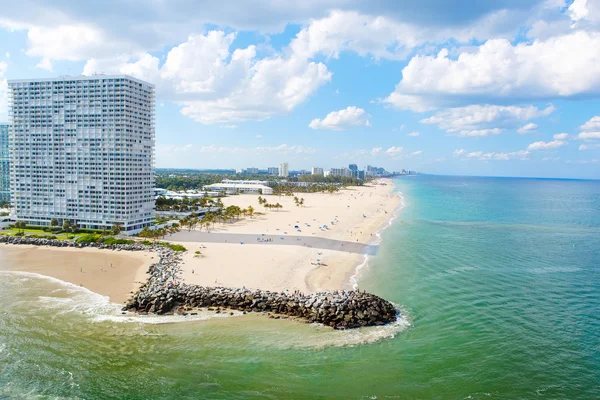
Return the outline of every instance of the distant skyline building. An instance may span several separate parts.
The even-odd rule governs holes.
[[[351,177],[356,178],[358,178],[358,168],[357,164],[349,164],[348,170],[349,168],[351,176]]]
[[[125,231],[138,231],[154,221],[154,175],[153,171],[155,138],[155,85],[124,75],[110,76],[100,75],[9,81],[9,114],[11,118],[11,191],[17,219],[32,225],[48,226],[54,217],[60,223],[67,220],[83,228],[100,229],[112,227],[116,223],[120,223]]]
[[[323,168],[317,167],[313,167],[311,170],[311,175],[323,175]]]
[[[248,168],[244,171],[248,174],[257,174],[259,173],[259,169],[254,167],[250,167],[252,168]]]
[[[287,162],[283,162],[285,163],[281,163],[279,169],[279,176],[282,177],[288,177],[289,175],[289,167]]]
[[[331,169],[330,170],[330,176],[350,177],[352,176],[350,169],[346,168],[333,168]]]
[[[279,168],[277,167],[268,167],[267,171],[269,175],[278,175],[279,173]]]
[[[9,124],[5,123],[0,123],[0,203],[6,202],[10,202],[10,168],[9,145]]]

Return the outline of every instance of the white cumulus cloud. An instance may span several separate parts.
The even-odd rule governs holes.
[[[392,146],[385,151],[386,154],[393,157],[401,155],[403,151],[403,147],[400,146],[396,147],[397,146]]]
[[[412,137],[416,137],[420,136],[420,132],[410,132],[412,133],[408,133],[406,136]]]
[[[350,106],[345,109],[331,112],[323,119],[313,119],[308,126],[313,129],[345,130],[352,127],[363,126],[370,126],[369,116],[364,109]]]
[[[569,138],[569,134],[567,133],[561,133],[553,135],[553,139],[556,140],[565,140]]]
[[[156,83],[158,94],[182,105],[181,113],[203,124],[229,124],[249,120],[265,120],[276,114],[289,112],[313,95],[317,89],[330,80],[332,75],[324,64],[311,61],[292,53],[288,54],[277,54],[262,58],[257,57],[256,47],[252,45],[230,51],[236,34],[220,31],[211,31],[204,35],[190,35],[186,41],[172,48],[167,54],[166,60],[161,67],[159,58],[146,54],[130,60],[126,57],[99,60],[89,59],[84,68],[84,74],[88,75],[99,69],[113,73],[124,73]]]
[[[564,146],[567,146],[569,144],[565,141],[561,140],[553,140],[555,141],[545,142],[541,141],[535,142],[530,144],[527,149],[530,151],[539,150],[554,150]]]
[[[600,130],[600,116],[594,116],[584,124],[580,126],[580,130],[587,131]]]
[[[521,134],[525,134],[533,132],[538,129],[538,125],[534,123],[528,123],[517,130],[517,133]]]
[[[395,107],[419,112],[441,106],[473,99],[488,100],[503,100],[517,97],[524,100],[563,98],[574,96],[600,93],[600,32],[577,30],[564,35],[550,37],[544,40],[536,40],[531,43],[524,42],[513,44],[507,39],[490,39],[473,51],[462,52],[455,58],[451,58],[447,49],[441,50],[436,56],[418,55],[412,58],[402,72],[402,79],[391,94],[382,101]]]
[[[510,152],[485,152],[479,151],[475,152],[471,152],[466,155],[467,158],[473,158],[485,161],[497,160],[498,161],[508,161],[513,159],[524,160],[528,160],[529,151],[521,150],[522,151]]]
[[[469,106],[449,108],[444,110],[439,111],[430,117],[421,120],[420,122],[424,124],[435,124],[441,129],[449,133],[456,134],[459,136],[485,136],[491,134],[498,134],[502,128],[510,128],[518,126],[520,123],[536,118],[548,116],[555,110],[554,106],[550,105],[544,109],[540,109],[534,106],[528,106],[524,107],[516,106],[484,105],[475,104]]]

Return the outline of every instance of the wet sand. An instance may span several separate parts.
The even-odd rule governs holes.
[[[29,245],[0,245],[0,270],[7,271],[18,271],[35,273],[52,277],[84,287],[94,292],[107,296],[115,303],[123,303],[128,299],[132,291],[138,290],[139,283],[146,280],[146,272],[149,266],[157,256],[153,253],[147,252],[121,252],[96,249],[55,248]]]

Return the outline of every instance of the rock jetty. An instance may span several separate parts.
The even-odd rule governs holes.
[[[19,245],[34,245],[39,246],[62,247],[84,248],[84,247],[113,250],[136,251],[142,251],[151,249],[154,247],[141,244],[106,244],[89,242],[91,243],[78,243],[73,241],[52,239],[36,238],[32,238],[25,236],[20,237],[16,236],[0,235],[0,243]]]
[[[189,310],[194,308],[225,309],[247,312],[265,312],[272,313],[274,318],[285,316],[301,318],[309,322],[321,323],[336,329],[345,329],[376,325],[382,325],[395,321],[397,317],[397,312],[391,303],[373,294],[357,291],[340,291],[309,294],[253,290],[244,288],[208,287],[184,284],[179,279],[179,264],[181,260],[175,252],[167,249],[159,249],[160,260],[149,268],[149,279],[127,303],[123,310],[131,312],[165,314],[177,309]]]
[[[124,310],[143,312],[166,313],[179,306],[185,309],[201,307],[222,308],[247,312],[267,312],[275,314],[278,319],[280,315],[301,318],[309,322],[321,323],[336,329],[344,329],[386,324],[396,320],[396,311],[391,303],[370,293],[354,291],[344,291],[306,295],[298,293],[292,293],[220,287],[207,287],[192,285],[169,285],[161,287],[153,286],[139,292],[129,301]]]
[[[248,312],[262,312],[271,313],[273,318],[284,316],[300,318],[313,323],[320,323],[335,329],[345,329],[387,324],[397,320],[397,312],[391,303],[373,294],[357,291],[339,291],[310,294],[266,291],[242,288],[208,287],[184,284],[180,278],[180,267],[181,259],[177,252],[161,246],[148,246],[141,244],[121,244],[79,243],[51,239],[5,236],[0,236],[0,243],[13,244],[24,244],[42,246],[83,248],[88,247],[121,251],[153,251],[159,254],[159,260],[149,267],[147,280],[125,305],[124,311],[161,314],[170,313],[176,310],[187,310],[206,307],[219,311],[227,309]]]

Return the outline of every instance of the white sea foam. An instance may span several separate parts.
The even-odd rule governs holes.
[[[406,311],[397,309],[398,313],[398,319],[393,323],[380,326],[373,326],[354,329],[342,330],[334,330],[327,326],[320,324],[312,324],[308,327],[311,331],[307,332],[304,326],[300,330],[293,326],[278,327],[277,336],[270,344],[270,346],[276,346],[283,349],[290,348],[314,348],[337,347],[351,347],[393,338],[411,326],[411,322]]]
[[[379,245],[382,240],[382,233],[385,229],[389,228],[398,217],[400,213],[405,206],[405,199],[402,192],[396,192],[400,198],[400,203],[397,208],[393,211],[391,216],[388,220],[386,225],[385,225],[375,232],[375,239],[368,245]],[[369,254],[364,253],[363,258],[363,262],[356,266],[354,274],[350,278],[350,284],[354,290],[358,290],[358,283],[361,277],[361,273],[363,269],[367,269],[369,265]]]
[[[98,315],[93,318],[93,322],[106,322],[106,321],[122,323],[162,324],[179,323],[185,322],[205,321],[210,319],[236,317],[243,315],[243,313],[238,311],[231,311],[219,313],[203,310],[198,310],[193,312],[198,314],[196,315],[191,315],[189,314],[185,316],[181,315],[140,315],[128,313],[124,315],[120,313]]]

